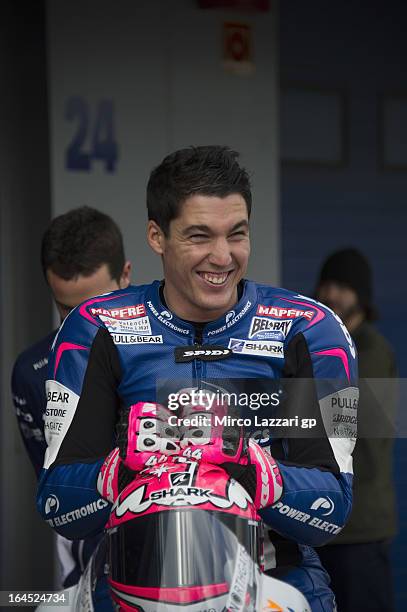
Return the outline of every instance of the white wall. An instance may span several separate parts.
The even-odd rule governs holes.
[[[145,241],[145,188],[149,173],[165,154],[183,146],[202,144],[228,144],[242,153],[242,161],[253,174],[254,194],[253,253],[250,274],[255,279],[276,283],[279,277],[278,152],[277,116],[277,34],[275,13],[245,13],[199,10],[195,0],[121,0],[82,0],[79,4],[61,0],[49,0],[48,9],[53,214],[57,215],[73,207],[86,204],[96,207],[112,215],[123,229],[127,253],[134,263],[134,282],[139,283],[161,276],[160,262],[150,253]],[[116,139],[119,147],[119,159],[114,173],[106,172],[101,161],[93,161],[91,172],[69,171],[65,168],[65,152],[77,129],[77,122],[65,119],[66,101],[73,96],[80,96],[94,109],[102,98],[113,100]],[[222,64],[222,25],[224,21],[251,24],[254,47],[255,72],[249,76],[239,76],[226,72]],[[95,110],[88,125],[94,124]],[[84,149],[90,146],[89,133]]]

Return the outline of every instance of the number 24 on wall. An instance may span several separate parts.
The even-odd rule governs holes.
[[[65,159],[67,169],[74,171],[91,171],[93,160],[104,162],[105,171],[112,173],[115,169],[118,156],[118,148],[114,133],[114,112],[113,101],[107,99],[99,101],[96,107],[95,115],[87,101],[81,97],[71,97],[66,101],[65,112],[65,118],[69,121],[77,121],[77,128],[72,139],[66,150]]]

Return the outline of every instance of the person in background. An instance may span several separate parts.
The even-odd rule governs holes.
[[[70,311],[82,302],[96,295],[127,287],[130,282],[131,263],[125,259],[122,235],[118,226],[108,215],[89,207],[79,207],[53,219],[43,237],[41,255],[43,272],[62,322]],[[47,445],[44,433],[44,422],[46,407],[45,383],[47,376],[48,354],[58,331],[54,331],[20,354],[15,362],[12,374],[12,395],[19,428],[28,455],[38,479],[42,468]],[[70,541],[58,535],[57,546],[61,569],[61,578],[65,588],[77,582],[100,537]]]
[[[349,521],[340,534],[327,545],[318,549],[319,556],[331,577],[331,585],[335,594],[340,612],[353,612],[357,610],[388,612],[395,610],[390,557],[390,543],[396,532],[396,520],[395,497],[392,472],[393,441],[391,437],[377,438],[392,419],[395,408],[391,382],[388,387],[390,393],[383,393],[383,383],[374,383],[377,387],[376,400],[382,389],[379,410],[375,409],[375,398],[369,394],[369,385],[364,384],[364,379],[390,379],[398,376],[394,355],[388,343],[372,324],[376,313],[372,305],[372,275],[368,260],[356,249],[345,249],[334,253],[326,260],[321,269],[316,292],[318,300],[327,305],[343,320],[354,340],[357,348],[359,361],[360,395],[358,414],[358,437],[354,453],[354,496],[353,507]],[[374,422],[375,432],[363,434],[369,422]]]

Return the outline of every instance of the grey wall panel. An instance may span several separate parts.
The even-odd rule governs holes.
[[[112,3],[107,1],[83,0],[80,12],[70,3],[53,0],[48,4],[52,154],[52,198],[54,215],[86,203],[113,215],[123,228],[127,251],[134,263],[136,282],[144,282],[161,275],[160,262],[150,253],[145,241],[145,188],[150,170],[169,152],[181,146],[216,143],[228,144],[241,151],[243,161],[253,173],[255,208],[253,254],[250,274],[258,279],[277,282],[279,274],[279,226],[278,203],[277,60],[276,13],[246,13],[200,10],[193,0],[179,0],[170,3],[163,0]],[[116,173],[105,172],[100,161],[93,161],[91,171],[69,171],[65,166],[65,154],[78,126],[65,118],[66,101],[76,94],[90,106],[88,133],[82,148],[85,152],[91,146],[90,137],[97,104],[105,98],[113,101],[115,129],[119,151]],[[247,76],[236,76],[225,71],[222,61],[222,25],[228,21],[244,22],[251,27],[254,51],[254,72]]]

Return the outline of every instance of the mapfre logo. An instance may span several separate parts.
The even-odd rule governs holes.
[[[103,315],[111,318],[120,320],[123,319],[131,319],[137,317],[146,316],[146,310],[144,304],[136,304],[138,305],[133,305],[115,309],[91,308],[90,311],[93,316]]]
[[[51,513],[55,514],[58,512],[59,506],[59,501],[57,497],[55,495],[51,494],[47,499],[45,503],[45,514],[48,515]]]
[[[305,310],[280,308],[280,307],[267,306],[259,304],[257,308],[257,315],[268,316],[280,319],[292,319],[302,317],[307,318],[305,319],[310,320],[315,316],[315,312],[311,310],[303,311]]]

